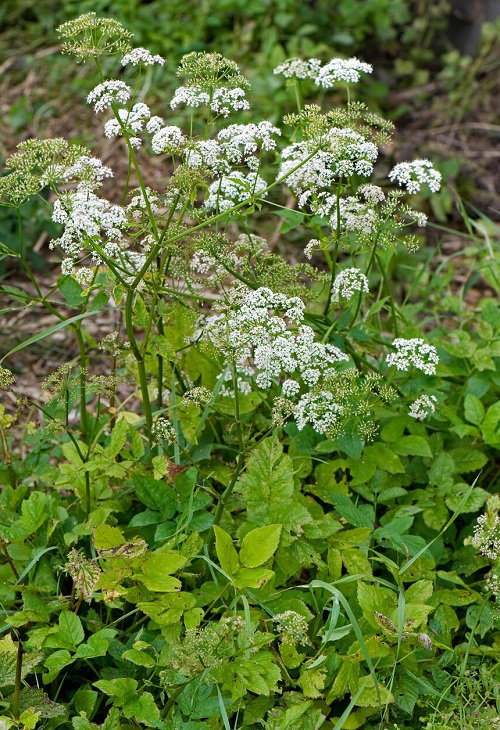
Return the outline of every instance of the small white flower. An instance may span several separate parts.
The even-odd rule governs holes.
[[[114,103],[125,104],[130,98],[133,90],[121,80],[107,80],[97,85],[87,96],[87,102],[94,105],[95,113],[103,111]]]
[[[282,74],[285,78],[290,79],[302,80],[307,78],[316,79],[322,63],[317,59],[311,59],[304,61],[298,58],[289,58],[274,69],[273,74]]]
[[[373,68],[370,64],[360,61],[355,57],[347,59],[334,58],[322,67],[318,72],[315,80],[316,84],[324,88],[329,88],[339,81],[355,83],[359,81],[360,77],[360,73],[372,73]]]
[[[161,154],[166,152],[173,153],[179,153],[183,146],[185,139],[179,127],[173,125],[164,127],[155,132],[152,138],[151,144],[153,151],[157,154]]]
[[[175,109],[181,104],[192,107],[198,107],[202,105],[210,105],[210,109],[226,118],[231,111],[246,110],[250,108],[248,102],[244,99],[245,93],[243,89],[238,87],[234,88],[220,87],[213,90],[212,96],[200,87],[194,86],[185,87],[183,86],[176,89],[174,96],[170,104],[171,108]]]
[[[291,398],[295,396],[299,393],[300,389],[300,385],[297,381],[292,379],[288,379],[283,382],[282,387],[282,393],[283,397],[287,398]]]
[[[429,396],[424,394],[415,400],[409,407],[409,416],[415,419],[422,421],[429,415],[433,414],[435,411],[435,405],[437,402],[437,398],[432,395]]]
[[[88,267],[81,267],[76,269],[74,273],[74,277],[81,286],[85,289],[89,287],[92,283],[94,276],[94,270]]]
[[[305,255],[307,259],[311,259],[313,253],[315,249],[320,248],[320,241],[317,239],[311,239],[306,246],[304,250],[304,255]]]
[[[61,271],[63,275],[71,275],[73,271],[74,265],[74,261],[70,258],[65,258],[61,263]]]
[[[409,162],[403,162],[396,165],[391,171],[388,176],[391,181],[397,180],[400,186],[405,186],[409,194],[419,192],[423,184],[427,183],[432,192],[436,192],[440,189],[442,176],[440,172],[435,169],[430,161],[426,159],[419,159]]]
[[[407,371],[412,365],[426,374],[431,375],[436,374],[436,364],[440,361],[435,347],[426,343],[422,338],[414,338],[410,339],[396,338],[393,343],[396,351],[386,356],[386,361],[389,366],[394,365],[398,370]]]
[[[146,125],[146,131],[152,134],[160,130],[164,126],[164,122],[162,118],[158,116],[152,116],[149,120]]]
[[[358,292],[369,293],[368,279],[358,268],[348,268],[343,270],[336,276],[332,286],[332,299],[339,302],[339,297],[349,300]]]
[[[134,66],[140,65],[149,66],[156,64],[163,66],[166,60],[159,55],[154,55],[148,50],[142,47],[138,47],[129,52],[122,58],[121,63],[123,67],[130,63]]]

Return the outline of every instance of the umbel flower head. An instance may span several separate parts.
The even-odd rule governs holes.
[[[440,189],[442,176],[440,172],[435,169],[430,161],[426,159],[418,159],[411,162],[403,162],[396,165],[391,171],[388,176],[391,181],[397,180],[400,186],[405,186],[409,194],[419,192],[423,184],[427,183],[432,192],[436,192]]]
[[[82,15],[75,19],[64,23],[56,29],[62,40],[62,49],[64,53],[74,55],[78,61],[83,62],[100,56],[127,52],[130,47],[130,41],[133,34],[124,28],[122,24],[112,19],[98,17],[94,11]]]
[[[332,286],[332,299],[337,302],[340,296],[349,301],[357,292],[369,293],[368,281],[367,277],[357,268],[348,268],[343,270],[336,276]]]
[[[436,364],[440,361],[435,347],[426,343],[422,338],[415,338],[409,339],[397,338],[393,342],[396,351],[387,356],[386,361],[389,366],[394,365],[398,370],[407,371],[412,365],[426,374],[431,375],[436,373]]]

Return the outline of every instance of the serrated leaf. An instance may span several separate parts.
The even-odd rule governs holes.
[[[244,586],[256,588],[261,588],[274,578],[275,574],[272,570],[257,567],[255,568],[242,568],[238,574],[238,578]]]
[[[281,523],[253,529],[244,537],[241,544],[240,557],[241,563],[248,568],[254,568],[263,564],[273,556],[278,546],[282,528]]]
[[[214,527],[216,551],[222,570],[231,576],[235,574],[239,566],[239,561],[238,554],[233,544],[231,536],[223,529],[216,525]]]
[[[62,611],[59,617],[59,634],[69,645],[76,646],[82,642],[84,638],[84,630],[80,619],[74,612],[67,610],[66,611]]]
[[[406,455],[426,457],[429,458],[433,456],[429,445],[427,441],[424,437],[416,435],[402,436],[393,447],[396,453],[400,455]]]
[[[466,420],[476,425],[480,425],[484,419],[485,411],[483,404],[478,397],[470,393],[465,396],[464,405],[464,412]]]
[[[119,528],[108,525],[100,525],[93,530],[93,543],[97,551],[114,548],[124,544],[127,542],[122,532]]]
[[[121,658],[129,661],[139,666],[149,667],[148,668],[156,666],[155,659],[145,652],[135,649],[130,649],[123,652]]]

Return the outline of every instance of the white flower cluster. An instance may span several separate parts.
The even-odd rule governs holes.
[[[500,516],[488,513],[482,515],[477,518],[477,523],[474,529],[474,534],[472,540],[472,545],[478,549],[481,554],[492,560],[497,560],[500,556]]]
[[[285,396],[292,397],[298,394],[301,386],[297,379],[289,377],[296,374],[308,388],[316,386],[322,377],[335,370],[336,363],[349,360],[336,346],[315,341],[314,331],[308,326],[302,324],[305,305],[298,297],[287,298],[284,294],[275,293],[263,286],[255,291],[238,289],[233,292],[231,305],[226,313],[212,316],[200,332],[200,336],[210,341],[224,353],[227,358],[234,359],[238,374],[247,378],[254,376],[257,387],[268,388],[282,376],[288,376],[282,385]],[[295,331],[289,328],[294,325],[299,325]]]
[[[341,177],[349,177],[355,174],[371,176],[378,153],[376,145],[352,129],[332,127],[320,141],[310,140],[295,143],[284,149],[281,154],[283,160],[278,174],[278,178],[285,176],[287,185],[298,194],[317,192],[330,186]],[[294,170],[301,162],[305,163],[296,170]]]
[[[349,300],[354,296],[356,292],[369,292],[368,279],[358,268],[348,268],[343,270],[336,276],[332,286],[332,300],[338,302],[340,297]]]
[[[310,209],[315,214],[328,219],[331,227],[336,231],[339,221],[341,229],[365,234],[369,234],[375,229],[378,219],[377,213],[372,203],[362,202],[355,196],[350,196],[346,198],[337,198],[337,195],[332,195],[325,192],[321,192],[309,202]],[[299,197],[298,206],[303,208],[310,195],[310,190]]]
[[[86,188],[80,186],[75,190],[61,196],[54,204],[52,218],[54,222],[64,224],[64,231],[61,237],[51,242],[51,247],[58,246],[70,257],[76,257],[88,244],[90,239],[100,244],[102,234],[107,240],[103,247],[107,255],[115,257],[121,248],[114,242],[122,237],[122,230],[126,223],[126,216],[122,207],[110,203],[106,200],[97,196]],[[92,256],[95,262],[101,261],[98,255],[94,250]]]
[[[151,115],[149,107],[143,103],[136,103],[130,111],[124,108],[118,109],[118,113],[119,119],[113,118],[107,121],[104,126],[104,135],[109,138],[122,135],[124,130],[130,135],[130,133],[136,134],[143,130],[145,121],[149,119]],[[135,147],[140,146],[141,142],[140,138],[134,136],[129,138],[131,144]]]
[[[409,407],[409,416],[415,419],[422,421],[429,415],[433,414],[435,411],[435,405],[437,402],[437,398],[432,395],[428,395],[424,394],[415,400]]]
[[[353,57],[348,59],[344,59],[336,58],[332,59],[320,69],[315,79],[315,83],[324,88],[331,88],[335,83],[339,81],[354,83],[360,81],[360,73],[372,73],[373,68],[370,64],[359,61],[357,58]]]
[[[176,89],[174,96],[170,104],[171,108],[175,109],[181,104],[196,108],[203,105],[209,105],[211,111],[226,117],[233,111],[247,110],[250,108],[248,102],[245,98],[245,91],[239,87],[233,88],[223,87],[215,88],[211,95],[200,87],[194,86],[181,86]]]
[[[125,54],[121,61],[122,66],[126,66],[131,63],[134,66],[140,65],[145,66],[151,66],[155,64],[164,65],[165,59],[157,54],[153,55],[150,51],[142,47],[138,47]]]
[[[361,73],[372,73],[374,67],[353,57],[348,59],[333,58],[323,66],[318,59],[310,59],[306,61],[296,58],[289,58],[273,70],[275,74],[281,74],[286,78],[300,80],[309,78],[315,81],[316,85],[326,88],[330,88],[336,83],[340,81],[351,83],[359,82]]]
[[[168,153],[179,153],[182,149],[185,143],[185,138],[180,128],[174,125],[170,125],[159,128],[154,132],[151,143],[153,151],[157,154]],[[154,120],[159,119],[159,117],[155,117]],[[147,126],[148,131],[152,130]]]
[[[131,197],[130,203],[127,207],[127,211],[133,220],[140,220],[142,216],[148,209],[144,195],[141,189],[137,189]],[[157,213],[159,209],[159,198],[156,192],[147,187],[146,190],[149,207],[153,213]]]
[[[412,365],[423,372],[428,375],[432,375],[436,373],[436,364],[440,361],[435,347],[426,343],[422,338],[415,338],[409,339],[397,338],[392,342],[397,351],[387,355],[386,361],[389,366],[394,365],[398,370],[407,371]]]
[[[94,104],[94,109],[96,113],[101,112],[110,107],[112,103],[116,103],[125,104],[130,98],[133,90],[121,80],[106,80],[95,87],[87,96],[87,103]]]
[[[244,161],[250,169],[255,170],[258,168],[258,159],[255,154],[259,148],[266,151],[274,150],[276,147],[276,142],[271,135],[281,135],[281,130],[273,125],[268,121],[262,121],[257,124],[233,124],[221,130],[218,134],[217,138],[228,160],[232,164],[240,164]]]
[[[319,249],[321,245],[319,240],[317,239],[310,239],[306,246],[304,250],[304,254],[306,258],[310,260],[314,251],[314,250]]]
[[[432,192],[436,192],[440,189],[442,176],[440,172],[435,169],[430,161],[426,159],[419,159],[409,162],[403,162],[396,165],[391,171],[388,176],[391,181],[397,180],[400,186],[405,186],[409,194],[419,192],[423,184],[427,183]]]
[[[159,442],[162,440],[166,441],[169,445],[174,443],[177,439],[177,434],[173,425],[167,418],[159,416],[154,422],[151,429],[151,433],[155,441]]]
[[[211,184],[208,189],[208,198],[204,201],[205,208],[221,212],[229,210],[237,204],[250,198],[265,195],[265,191],[267,187],[267,183],[255,172],[250,172],[246,175],[238,171],[233,171],[231,174],[223,176]]]
[[[220,144],[215,140],[200,140],[193,143],[190,147],[186,155],[186,163],[188,167],[196,169],[201,167],[205,167],[220,174],[229,173],[232,168],[224,157],[223,150]]]
[[[110,168],[104,165],[100,159],[86,155],[82,155],[75,160],[70,166],[56,165],[49,165],[41,179],[46,185],[51,181],[57,180],[65,183],[69,182],[78,181],[80,189],[86,188],[90,190],[100,186],[105,178],[113,178],[113,172]]]
[[[317,59],[310,59],[306,61],[296,58],[289,58],[274,69],[274,74],[282,74],[285,78],[290,79],[302,80],[307,78],[316,79],[321,67],[321,62]]]
[[[309,422],[318,433],[326,434],[335,430],[338,424],[339,417],[344,411],[343,406],[335,402],[335,396],[329,391],[323,391],[319,393],[307,393],[303,395],[294,409],[295,419],[299,430],[302,430]]]

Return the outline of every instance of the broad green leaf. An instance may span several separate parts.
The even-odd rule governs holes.
[[[500,421],[500,401],[490,406],[481,425],[481,429],[485,442],[490,445],[496,446],[500,446],[500,431],[499,427]]]
[[[248,568],[254,568],[260,566],[273,556],[277,548],[279,543],[282,527],[281,523],[253,529],[244,537],[241,544],[240,557],[241,563]]]
[[[370,626],[378,631],[380,627],[374,616],[375,611],[387,617],[392,613],[394,606],[395,593],[385,588],[375,585],[368,584],[360,581],[357,586],[357,593],[358,601],[364,617]]]
[[[402,436],[394,445],[394,449],[397,454],[402,455],[420,456],[429,458],[433,456],[429,445],[427,441],[424,437],[416,435]]]
[[[161,575],[168,575],[174,573],[186,565],[187,559],[185,556],[177,552],[159,552],[153,554],[144,561],[141,566],[141,569],[143,573],[150,576]]]
[[[138,685],[137,680],[128,677],[126,678],[117,678],[109,680],[98,680],[92,684],[107,695],[112,697],[125,698],[135,693]]]
[[[80,619],[76,614],[69,610],[61,611],[59,618],[59,633],[62,638],[72,646],[76,646],[82,642],[84,638],[84,630]]]
[[[239,566],[238,554],[233,544],[231,536],[223,529],[216,525],[214,527],[216,551],[219,562],[222,569],[231,576],[235,574]]]
[[[137,665],[147,667],[153,667],[157,665],[153,657],[145,652],[135,649],[129,649],[122,653],[121,658],[129,661]]]
[[[482,469],[488,460],[486,454],[473,448],[468,446],[454,448],[450,453],[455,465],[455,472],[462,474],[465,473]]]
[[[150,591],[157,592],[175,592],[180,590],[182,586],[181,582],[178,579],[168,575],[150,575],[138,574],[133,577],[142,582]]]
[[[100,525],[93,530],[93,538],[94,546],[97,551],[111,549],[119,546],[127,542],[122,532],[119,528],[108,525]]]
[[[269,581],[273,579],[275,574],[272,570],[257,567],[255,568],[242,568],[239,572],[237,577],[245,587],[261,588],[266,585]]]
[[[405,592],[405,599],[407,603],[417,603],[424,604],[432,595],[434,590],[432,581],[423,579],[412,584]]]
[[[123,706],[123,714],[128,719],[134,718],[136,722],[147,727],[156,727],[161,728],[165,724],[161,722],[160,711],[154,700],[153,695],[149,692],[140,691],[142,692],[138,695],[131,694],[127,699]]]
[[[466,420],[476,425],[480,425],[484,419],[485,415],[485,410],[483,405],[479,398],[469,392],[465,397],[464,404],[464,411]]]

